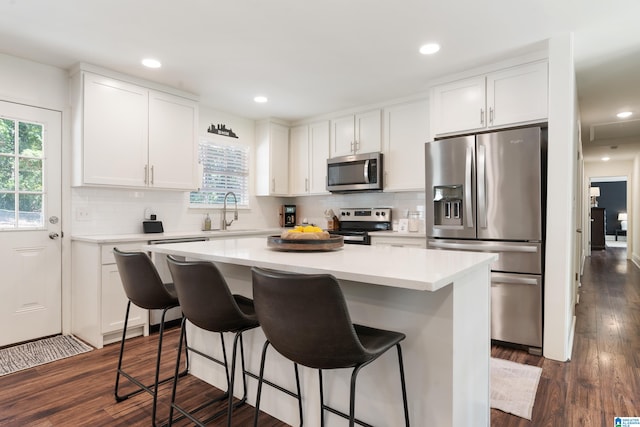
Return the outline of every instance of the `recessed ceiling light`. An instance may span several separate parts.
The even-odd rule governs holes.
[[[631,116],[632,114],[632,112],[628,111],[624,112],[621,112],[617,114],[617,117],[620,118],[627,118]]]
[[[607,161],[611,160],[610,159],[610,157],[602,157],[601,160],[606,162]]]
[[[429,43],[422,46],[421,46],[419,50],[421,54],[426,55],[434,54],[440,50],[440,45],[436,43]]]
[[[146,67],[151,68],[160,68],[162,64],[161,63],[161,62],[155,59],[151,58],[146,58],[142,60],[142,64]]]
[[[269,99],[265,96],[257,96],[253,98],[256,103],[266,103],[268,100]]]

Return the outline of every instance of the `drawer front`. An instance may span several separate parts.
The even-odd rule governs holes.
[[[530,275],[492,273],[491,284],[492,305],[491,310],[491,331],[492,339],[502,341],[535,347],[542,347],[542,276]]]
[[[101,245],[101,265],[110,264],[115,264],[115,259],[113,253],[113,248],[116,247],[120,250],[125,251],[140,251],[142,247],[147,242],[124,243],[120,243],[116,242],[116,243],[105,244]]]
[[[491,266],[492,271],[513,272],[533,274],[542,274],[542,243],[527,243],[492,241],[476,241],[433,239],[429,239],[428,244],[429,249],[461,250],[466,251],[473,251],[497,253],[500,257]]]

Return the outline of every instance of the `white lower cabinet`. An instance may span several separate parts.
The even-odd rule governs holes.
[[[140,250],[145,242],[97,244],[78,241],[73,241],[72,246],[72,333],[97,348],[101,348],[107,344],[119,341],[122,336],[126,307],[128,300],[124,291],[112,251],[114,247],[128,251]],[[148,319],[148,311],[132,304],[130,310],[127,337],[143,335],[148,335],[149,328]]]

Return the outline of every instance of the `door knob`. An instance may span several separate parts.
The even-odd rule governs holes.
[[[59,234],[55,232],[50,232],[52,233],[48,233],[50,234],[48,235],[50,239],[57,239],[59,236]]]

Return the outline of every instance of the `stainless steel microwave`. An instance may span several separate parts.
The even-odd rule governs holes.
[[[383,189],[383,184],[382,180],[383,172],[383,155],[378,151],[373,153],[365,153],[331,158],[327,160],[327,190],[331,192],[374,191],[378,191]]]

